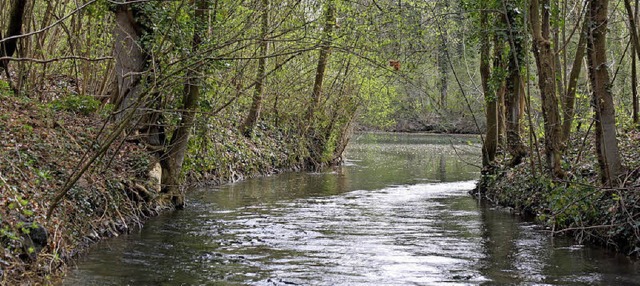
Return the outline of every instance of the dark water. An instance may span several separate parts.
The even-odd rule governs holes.
[[[600,249],[577,245],[566,239],[551,239],[532,225],[504,212],[485,207],[466,194],[479,176],[477,168],[469,164],[479,164],[479,146],[473,137],[414,135],[364,134],[355,139],[347,151],[347,164],[330,172],[310,174],[286,174],[242,182],[213,189],[199,190],[192,193],[186,210],[164,215],[152,220],[139,232],[101,243],[83,258],[65,281],[64,285],[479,285],[640,285],[639,263]]]

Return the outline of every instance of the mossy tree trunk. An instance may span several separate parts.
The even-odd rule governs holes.
[[[491,73],[490,52],[491,46],[488,29],[488,12],[482,11],[480,16],[481,28],[482,29],[480,41],[481,41],[480,57],[480,72],[486,107],[486,112],[487,128],[484,141],[483,142],[483,154],[482,158],[483,167],[489,167],[494,162],[497,150],[498,138],[498,101],[495,90],[490,87]]]
[[[255,86],[252,105],[251,106],[250,111],[241,128],[242,131],[245,136],[250,137],[260,116],[264,94],[268,48],[269,16],[270,5],[268,0],[262,0],[261,32],[259,43],[259,54],[258,65],[256,73]]]
[[[174,207],[179,208],[184,208],[184,194],[180,191],[181,175],[182,168],[195,118],[200,96],[201,74],[204,63],[196,57],[196,61],[187,71],[183,90],[181,114],[181,120],[171,136],[171,140],[165,152],[161,158],[161,163],[163,171],[162,178],[162,192],[169,196]],[[191,2],[195,5],[194,20],[194,28],[191,51],[192,55],[198,55],[202,41],[202,37],[206,29],[206,19],[205,12],[207,9],[207,0],[193,0]]]
[[[570,138],[572,126],[575,114],[575,105],[577,84],[580,73],[582,69],[582,63],[585,55],[587,24],[586,20],[582,27],[579,38],[578,44],[571,71],[570,71],[567,88],[563,98],[563,112],[562,135],[562,142],[565,147]]]
[[[321,43],[312,92],[311,98],[311,102],[308,108],[307,117],[307,123],[312,121],[314,114],[317,110],[322,95],[325,72],[329,57],[331,53],[331,46],[333,42],[333,34],[336,21],[336,5],[335,0],[328,0],[325,5],[325,20],[323,32],[323,38]]]
[[[156,76],[153,69],[149,69],[151,58],[149,47],[142,42],[143,36],[150,36],[153,31],[148,28],[149,16],[145,14],[145,10],[140,6],[145,4],[125,4],[115,6],[114,13],[116,24],[113,29],[115,68],[115,79],[116,87],[111,99],[115,106],[114,121],[119,122],[125,120],[129,113],[134,112],[133,119],[128,123],[127,132],[134,135],[138,141],[145,144],[149,150],[154,151],[159,158],[162,154],[162,150],[165,143],[165,135],[164,124],[158,124],[163,120],[162,107],[162,96],[158,91],[154,91]]]
[[[589,3],[588,13],[589,29],[587,45],[590,82],[593,90],[592,103],[595,113],[595,142],[597,155],[601,173],[602,182],[606,185],[614,186],[618,181],[618,177],[623,171],[616,136],[616,129],[615,112],[611,88],[610,78],[607,66],[606,34],[608,26],[608,0],[591,0]]]
[[[147,145],[148,149],[157,156],[162,168],[161,191],[171,202],[174,207],[181,209],[184,205],[184,197],[180,190],[180,177],[191,131],[195,117],[195,113],[200,95],[200,72],[204,64],[197,56],[193,56],[189,59],[194,62],[186,69],[181,104],[179,108],[180,120],[170,135],[166,134],[162,105],[163,93],[152,89],[154,77],[153,72],[149,69],[150,53],[141,41],[142,37],[152,32],[144,26],[148,18],[143,9],[133,4],[122,4],[115,7],[116,26],[114,30],[115,45],[114,52],[116,63],[117,92],[114,97],[117,108],[115,120],[120,122],[128,114],[135,112],[134,120],[132,120],[128,129],[136,135],[136,139]],[[191,48],[192,55],[198,55],[199,47],[202,41],[202,35],[206,28],[205,12],[207,8],[207,2],[203,0],[192,0],[190,4],[195,5],[193,25],[194,29]],[[164,138],[171,138],[170,142]]]
[[[448,37],[447,30],[443,28],[442,34],[439,38],[440,42],[438,46],[437,62],[439,81],[439,86],[440,96],[438,104],[442,111],[447,111],[448,85],[448,71],[447,48],[447,41]],[[446,9],[448,10],[448,4],[445,4]]]
[[[542,0],[541,4],[536,0],[530,0],[529,18],[533,40],[533,51],[536,61],[541,99],[542,99],[542,110],[544,121],[544,128],[545,132],[544,137],[546,161],[551,176],[555,178],[562,178],[564,175],[561,166],[561,158],[562,154],[561,141],[561,125],[556,92],[556,83],[557,79],[556,75],[555,58],[551,45],[550,37],[550,4],[548,0]]]
[[[504,2],[506,22],[507,23],[510,48],[506,89],[505,98],[505,113],[506,131],[507,149],[512,157],[511,161],[509,165],[514,166],[519,164],[527,154],[527,150],[521,138],[521,120],[523,116],[524,92],[524,86],[521,71],[521,63],[524,63],[524,52],[523,45],[525,37],[523,30],[523,20],[520,11],[512,1]]]
[[[143,17],[142,12],[128,4],[122,4],[115,7],[114,15],[116,23],[113,32],[114,44],[115,72],[117,86],[111,100],[116,105],[116,111],[114,116],[116,121],[122,120],[126,115],[128,110],[134,107],[136,102],[142,94],[144,87],[143,83],[145,71],[148,65],[149,55],[141,41],[143,34],[147,32],[139,19]]]
[[[328,0],[325,4],[324,16],[325,20],[317,65],[310,103],[307,111],[306,122],[309,126],[306,133],[309,156],[307,163],[308,167],[316,169],[322,166],[321,161],[325,146],[324,132],[317,130],[315,119],[315,115],[318,110],[323,91],[323,85],[328,62],[331,52],[331,46],[333,43],[333,35],[336,22],[336,0]]]
[[[506,83],[505,79],[506,63],[504,58],[505,44],[502,38],[498,35],[494,35],[494,59],[493,68],[494,72],[492,76],[493,80],[495,83],[497,106],[497,125],[498,149],[505,149],[506,135],[506,118],[505,105]]]

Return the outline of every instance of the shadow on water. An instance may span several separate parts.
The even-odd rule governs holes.
[[[480,204],[467,194],[477,180],[480,149],[475,137],[395,134],[362,134],[347,149],[346,165],[321,173],[290,173],[227,185],[212,189],[193,190],[186,210],[163,215],[149,221],[140,232],[103,242],[95,246],[88,255],[78,260],[76,267],[65,281],[65,285],[481,285],[640,285],[639,264],[602,250],[574,245],[568,240],[551,240],[545,233],[509,214]]]
[[[552,238],[538,227],[530,222],[520,220],[507,212],[494,209],[487,206],[482,206],[481,217],[483,224],[483,248],[484,258],[479,265],[484,275],[492,278],[492,285],[516,284],[554,285],[640,285],[640,266],[638,261],[632,261],[628,257],[599,248],[573,244],[571,239],[562,237],[558,238]]]

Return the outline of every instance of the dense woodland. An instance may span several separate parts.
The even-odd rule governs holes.
[[[0,0],[0,77],[3,147],[0,168],[1,204],[6,205],[0,239],[5,250],[25,248],[20,236],[30,231],[17,223],[26,216],[36,230],[42,224],[55,234],[46,220],[64,213],[66,200],[94,196],[81,190],[92,186],[92,180],[134,168],[139,178],[156,179],[157,186],[130,183],[121,188],[138,190],[126,199],[162,201],[161,206],[181,208],[184,204],[184,181],[237,180],[246,175],[294,169],[319,169],[339,162],[353,130],[424,131],[479,133],[483,143],[483,186],[490,189],[511,170],[520,170],[527,189],[537,188],[550,196],[524,205],[543,205],[536,210],[552,226],[573,227],[588,220],[580,210],[586,202],[572,201],[550,207],[550,201],[567,200],[581,190],[609,190],[580,194],[612,210],[616,226],[625,225],[620,236],[633,241],[623,249],[638,253],[638,221],[637,201],[637,153],[626,156],[619,140],[624,139],[627,151],[638,145],[637,59],[640,54],[638,31],[638,1],[460,0],[443,1],[335,0],[317,1],[277,0],[67,1]],[[55,134],[71,145],[74,154],[48,151],[64,157],[50,158],[24,146],[31,142],[38,146],[62,146]],[[145,158],[143,164],[118,164],[135,155]],[[48,250],[57,260],[64,247],[59,245]],[[44,160],[63,160],[66,165],[32,163]],[[619,198],[614,205],[609,204],[611,196]],[[30,153],[34,161],[20,159]],[[58,132],[48,136],[44,129]],[[507,204],[523,205],[508,199]]]
[[[478,38],[480,57],[479,67],[486,110],[486,128],[483,139],[483,173],[476,193],[496,203],[513,208],[516,212],[531,214],[548,227],[552,234],[565,233],[573,234],[579,242],[592,241],[631,255],[638,255],[640,250],[639,214],[640,197],[639,180],[637,71],[638,45],[638,2],[624,1],[530,1],[491,1],[478,3],[476,22],[483,32]]]

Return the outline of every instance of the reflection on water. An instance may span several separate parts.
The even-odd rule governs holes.
[[[623,257],[593,248],[573,245],[567,239],[551,241],[544,233],[508,214],[482,205],[467,195],[478,175],[479,145],[473,137],[414,135],[365,134],[360,136],[348,147],[346,165],[323,173],[301,174],[292,173],[246,181],[217,188],[194,191],[189,199],[189,209],[153,218],[140,232],[101,243],[77,263],[77,267],[65,281],[66,285],[468,285],[482,284],[491,285],[519,284],[534,285],[640,285],[639,266]]]

